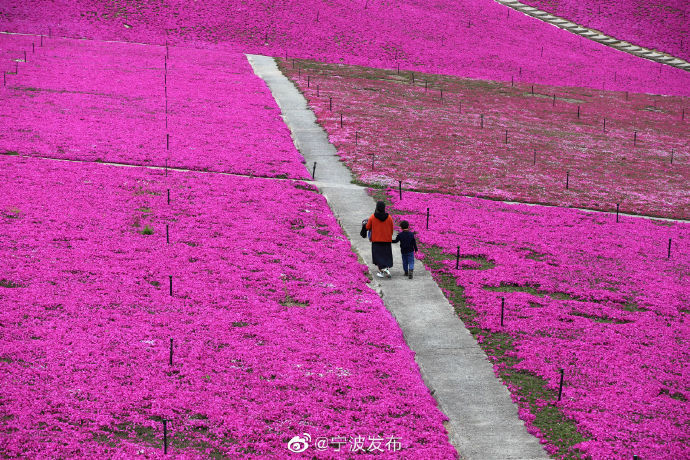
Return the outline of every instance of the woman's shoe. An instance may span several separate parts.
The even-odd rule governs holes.
[[[382,271],[386,277],[390,279],[392,276],[388,268],[384,268]]]
[[[414,270],[412,269],[410,270],[409,271],[409,279],[413,279],[413,272]]]
[[[382,271],[378,271],[376,274],[376,276],[380,278],[384,278],[385,275],[384,274]]]

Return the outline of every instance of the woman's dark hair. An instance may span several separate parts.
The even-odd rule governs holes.
[[[382,201],[378,201],[376,205],[376,212],[383,213],[385,212],[385,203]]]
[[[400,223],[400,228],[404,230],[408,229],[409,227],[409,222],[405,220],[402,220]]]

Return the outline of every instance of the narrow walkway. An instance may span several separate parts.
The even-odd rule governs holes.
[[[505,386],[495,377],[491,363],[459,318],[427,270],[417,261],[414,280],[403,278],[398,255],[391,280],[374,280],[371,285],[381,294],[386,306],[398,321],[408,345],[415,353],[423,378],[437,400],[440,408],[450,418],[449,435],[452,443],[463,458],[483,460],[498,459],[545,459],[549,458],[535,437],[527,433]],[[291,131],[296,146],[308,162],[308,170],[316,162],[316,182],[355,248],[365,261],[370,261],[370,244],[359,236],[360,221],[372,214],[375,203],[363,187],[352,185],[350,172],[342,163],[324,131],[315,123],[316,119],[303,97],[294,86],[279,70],[271,57],[247,55],[256,74],[267,83],[281,109],[284,120]]]
[[[604,34],[594,29],[590,29],[562,18],[528,5],[526,5],[516,0],[493,0],[499,3],[515,10],[576,34],[622,51],[650,60],[678,68],[683,70],[690,71],[690,63],[680,58],[665,53],[635,45],[630,43]]]

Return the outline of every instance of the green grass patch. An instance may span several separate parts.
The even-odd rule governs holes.
[[[150,235],[154,234],[154,229],[148,225],[145,225],[144,229],[140,232],[141,234],[146,235]]]
[[[9,288],[17,288],[24,287],[24,286],[18,283],[16,283],[10,280],[4,279],[0,279],[0,287]]]
[[[0,152],[0,155],[16,156],[20,155],[18,151],[10,150],[5,150],[7,151]]]

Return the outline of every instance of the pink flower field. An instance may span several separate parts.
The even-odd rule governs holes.
[[[52,38],[44,38],[42,47],[28,45],[27,63],[18,62],[18,74],[9,74],[2,96],[4,109],[0,114],[0,152],[79,160],[162,166],[206,170],[265,176],[308,177],[302,158],[295,150],[288,129],[280,116],[279,109],[265,83],[255,75],[243,54],[187,48],[169,47],[167,59],[165,47]],[[22,59],[27,46],[26,36],[0,35],[0,43]]]
[[[400,68],[413,71],[449,74],[469,78],[508,81],[512,78],[525,84],[580,86],[616,90],[690,96],[690,74],[682,70],[665,66],[605,47],[512,10],[492,0],[407,0],[393,3],[380,0],[335,0],[274,1],[208,0],[203,2],[147,0],[132,2],[108,2],[89,0],[43,2],[35,0],[5,0],[0,6],[0,30],[70,37],[164,44],[167,37],[170,43],[219,48],[275,56],[284,56],[382,68]]]
[[[455,458],[442,424],[444,417],[423,382],[397,325],[373,290],[325,200],[306,183],[191,173],[162,171],[0,156],[0,257],[3,261],[0,278],[0,382],[0,455],[8,457],[157,457],[163,453],[163,419],[168,420],[170,452],[183,458],[218,456],[288,456],[287,441],[304,434],[334,442],[346,437],[339,455],[331,444],[327,456],[351,456],[350,438],[362,437],[365,449],[379,442],[382,457]],[[398,452],[386,446],[393,436],[401,444]],[[312,444],[306,453],[322,456]]]
[[[524,0],[521,2],[536,7],[590,28],[596,29],[620,39],[648,48],[658,50],[686,60],[690,59],[690,25],[687,20],[690,13],[690,4],[683,0],[668,0],[649,2],[638,0],[597,0],[585,2],[579,2],[571,0]]]
[[[689,336],[687,299],[690,294],[690,225],[623,216],[618,224],[614,215],[519,204],[515,205],[445,195],[404,192],[401,201],[393,190],[387,194],[399,219],[408,219],[424,249],[424,259],[448,294],[466,325],[486,350],[497,374],[507,384],[530,431],[547,442],[547,450],[558,456],[580,452],[587,458],[633,458],[679,459],[690,455],[688,392]],[[584,441],[573,446],[563,446],[559,436],[538,427],[548,426],[559,387],[560,369],[564,369],[563,399],[554,406],[575,424]],[[530,380],[545,382],[540,391],[527,392]],[[501,327],[501,298],[505,299],[504,323]],[[425,228],[429,208],[429,230]],[[668,259],[669,238],[672,252]]]
[[[281,68],[301,90],[344,161],[359,181],[368,184],[396,186],[403,179],[403,188],[428,191],[610,211],[619,204],[622,212],[690,219],[690,165],[688,158],[690,143],[690,105],[686,97],[667,97],[563,87],[536,86],[454,78],[434,75],[343,66],[305,61],[283,62]]]

